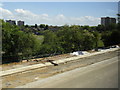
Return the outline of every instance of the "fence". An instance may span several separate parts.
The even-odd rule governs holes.
[[[1,62],[3,63],[0,63],[1,64],[9,63],[14,62],[19,62],[25,60],[33,59],[37,58],[41,58],[46,57],[53,56],[61,54],[62,53],[55,53],[51,54],[45,54],[39,55],[29,56],[15,55],[2,55],[2,57]]]

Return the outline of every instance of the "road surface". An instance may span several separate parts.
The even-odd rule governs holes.
[[[29,83],[25,85],[17,87],[15,88],[118,88],[118,57],[116,57],[103,61],[84,67],[75,69],[64,73],[53,76],[45,79],[36,81],[31,83]]]

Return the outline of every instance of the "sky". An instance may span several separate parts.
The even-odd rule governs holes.
[[[66,25],[64,24],[73,25],[86,25],[95,26],[99,24],[100,24],[101,17],[107,17],[105,16],[113,17],[117,18],[116,14],[118,13],[118,3],[117,1],[113,2],[112,1],[108,2],[4,2],[0,3],[0,11],[2,14],[1,16],[0,14],[0,18],[6,20],[10,19],[18,21],[18,20],[22,20],[26,22],[24,23],[30,25],[36,24],[40,24],[57,25]]]

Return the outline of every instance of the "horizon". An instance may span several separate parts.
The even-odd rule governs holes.
[[[25,21],[25,24],[29,25],[40,24],[46,24],[56,26],[61,26],[66,24],[69,25],[84,25],[95,26],[99,24],[100,24],[101,18],[102,17],[112,17],[116,18],[118,16],[116,15],[118,12],[118,2],[3,2],[0,6],[1,6],[0,11],[2,11],[2,16],[0,16],[0,19],[8,20],[9,19],[18,21],[19,20]]]

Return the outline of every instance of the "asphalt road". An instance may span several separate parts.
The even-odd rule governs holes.
[[[17,87],[15,88],[118,88],[118,57],[116,57],[103,61],[99,62],[85,67],[79,68],[69,71],[65,72],[61,74],[55,75],[51,77],[41,80],[36,81],[31,83],[29,83],[25,85]]]

